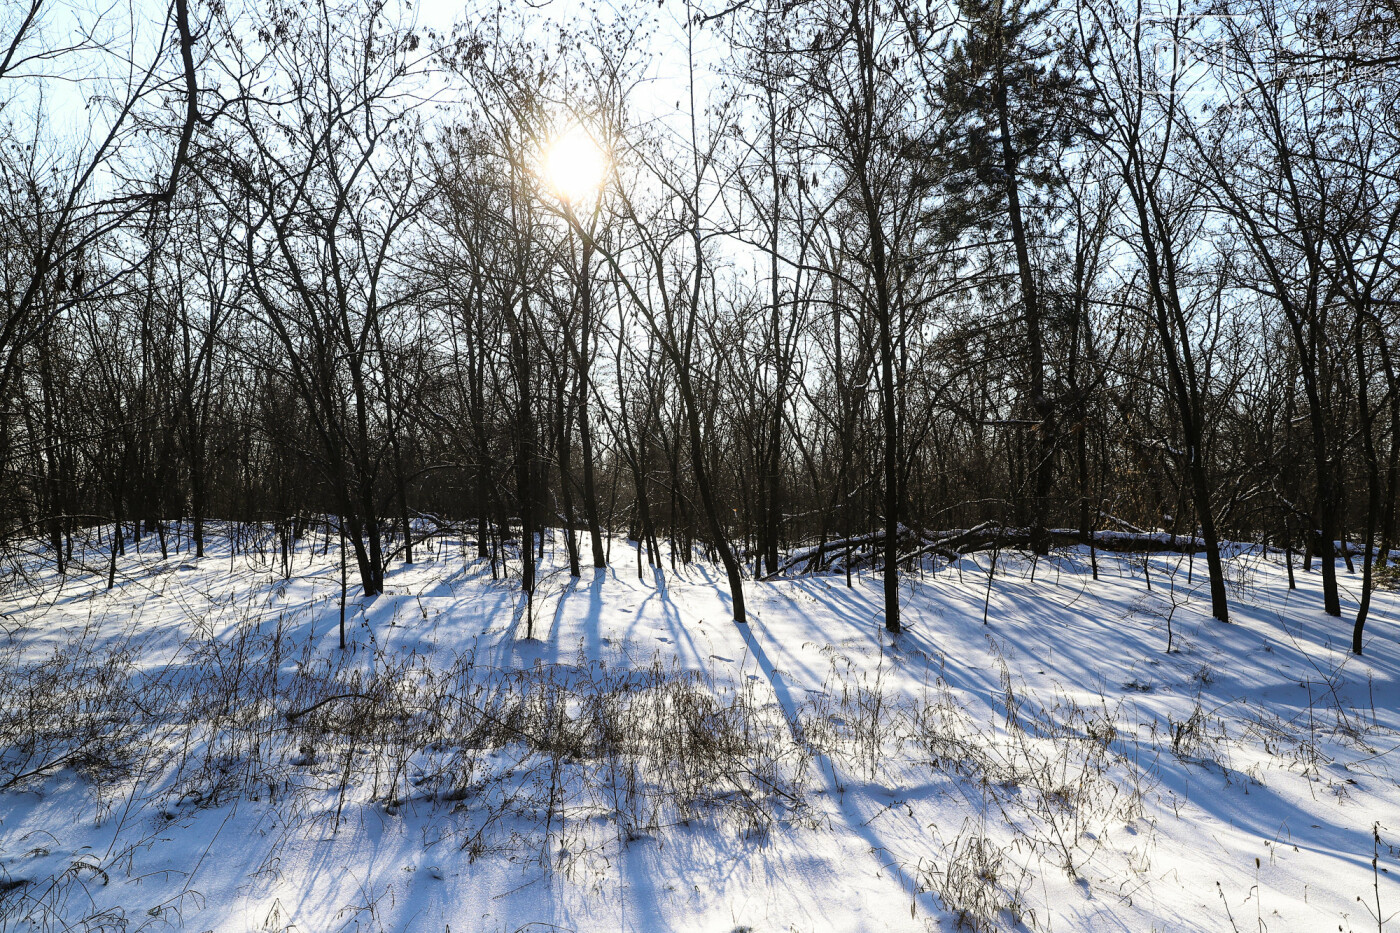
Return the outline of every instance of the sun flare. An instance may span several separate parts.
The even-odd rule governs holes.
[[[575,126],[554,139],[546,151],[543,168],[546,181],[561,198],[570,202],[576,202],[596,192],[604,183],[608,162],[605,152],[582,127]]]

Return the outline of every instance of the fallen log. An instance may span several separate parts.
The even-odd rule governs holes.
[[[951,561],[972,553],[995,549],[1030,549],[1030,530],[989,521],[970,528],[938,531],[918,530],[901,525],[897,532],[900,543],[900,564],[906,564],[932,554]],[[883,558],[882,547],[886,533],[879,530],[806,547],[792,553],[766,579],[781,577],[794,572],[801,574],[845,569],[848,553],[851,569],[878,565]],[[1120,553],[1196,553],[1204,550],[1204,541],[1199,537],[1147,531],[1098,531],[1086,536],[1076,530],[1060,528],[1050,531],[1052,547],[1066,547],[1091,544],[1100,551]]]

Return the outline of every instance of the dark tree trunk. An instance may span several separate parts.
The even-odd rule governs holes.
[[[1029,401],[1039,423],[1036,427],[1037,446],[1032,472],[1034,489],[1030,522],[1032,551],[1040,556],[1049,552],[1049,537],[1046,527],[1049,497],[1053,480],[1056,439],[1055,406],[1046,393],[1044,352],[1040,306],[1022,213],[1018,176],[1018,160],[1013,148],[1006,87],[998,80],[995,96],[1001,143],[1000,148],[1009,218],[1016,257],[1026,331],[1029,374]]]

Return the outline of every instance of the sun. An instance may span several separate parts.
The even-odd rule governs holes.
[[[543,177],[552,189],[565,201],[576,202],[596,193],[603,185],[608,167],[608,160],[605,152],[582,127],[574,126],[554,139],[545,152],[543,163]]]

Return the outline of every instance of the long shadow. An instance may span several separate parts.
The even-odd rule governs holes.
[[[1164,755],[1156,769],[1160,788],[1204,812],[1217,821],[1247,834],[1255,840],[1279,839],[1300,849],[1339,860],[1361,871],[1370,870],[1373,844],[1369,819],[1360,821],[1354,828],[1323,819],[1321,812],[1300,813],[1293,803],[1267,786],[1222,764],[1205,759],[1178,759]],[[1302,817],[1296,831],[1288,825],[1290,816]]]
[[[678,605],[672,600],[670,588],[661,569],[654,568],[654,578],[657,588],[648,600],[655,598],[661,606],[664,621],[672,639],[671,646],[679,660],[685,661],[680,649],[685,648],[691,662],[697,665],[703,664],[702,650],[697,642],[691,629],[685,625]],[[710,584],[710,588],[718,590],[717,586]]]
[[[562,630],[570,597],[578,590],[579,578],[570,576],[555,599],[554,611],[550,620],[548,631],[544,633],[542,659],[547,663],[559,663],[561,650]]]
[[[835,765],[827,755],[807,745],[803,739],[797,704],[783,679],[773,665],[750,625],[737,625],[746,646],[773,690],[795,741],[806,749],[818,766],[828,796],[838,810],[850,833],[862,841],[879,864],[880,871],[888,871],[902,889],[904,896],[912,900],[920,900],[919,887],[915,880],[907,877],[898,859],[874,830],[871,822],[863,818],[854,805],[836,771]],[[925,911],[937,911],[936,902],[931,895],[922,895]]]
[[[868,650],[877,653],[883,651],[879,626],[874,620],[869,602],[862,598],[860,591],[829,591],[825,584],[794,581],[784,581],[780,583],[764,583],[755,588],[754,605],[765,611],[777,601],[781,601],[783,614],[801,620],[812,640],[797,647],[787,644],[779,646],[785,663],[783,668],[772,665],[776,672],[791,671],[798,675],[797,682],[815,685],[822,684],[825,673],[803,659],[812,656],[801,649],[829,638],[844,654],[853,641]],[[793,592],[800,592],[825,612],[819,616],[793,596]],[[750,624],[762,633],[767,631],[759,611],[755,611],[755,621]]]
[[[603,589],[608,573],[607,568],[594,568],[593,577],[589,584],[588,605],[584,623],[586,643],[589,657],[594,660],[600,659],[602,647]]]

